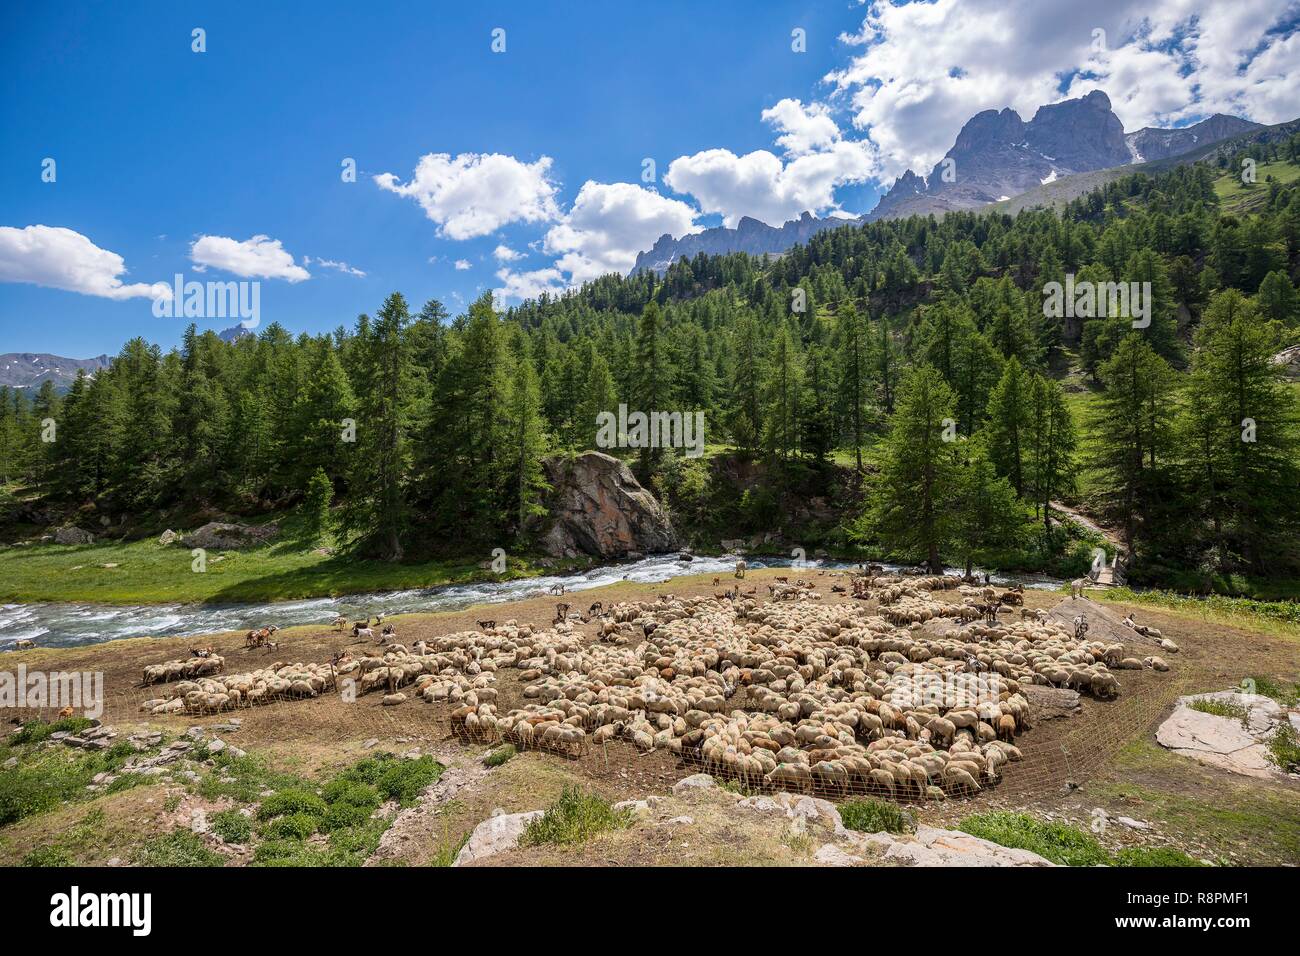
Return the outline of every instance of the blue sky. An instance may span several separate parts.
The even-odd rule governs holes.
[[[654,157],[662,169],[675,157],[722,143],[738,152],[771,145],[758,113],[784,96],[806,96],[832,64],[837,31],[855,28],[859,14],[848,5],[719,3],[701,17],[699,4],[616,5],[575,3],[543,10],[543,4],[475,4],[474,10],[431,4],[132,3],[71,8],[63,4],[34,4],[0,32],[0,58],[22,82],[6,84],[0,98],[0,224],[18,227],[36,223],[69,227],[125,259],[128,282],[169,281],[178,270],[192,279],[189,245],[199,235],[274,237],[292,254],[344,262],[367,273],[365,278],[311,266],[308,282],[262,281],[262,323],[278,320],[295,332],[328,330],[376,308],[386,293],[400,289],[415,305],[436,296],[452,309],[498,283],[492,251],[501,243],[529,256],[520,267],[546,263],[527,247],[543,230],[524,223],[461,242],[442,238],[414,202],[380,190],[369,177],[389,170],[405,181],[424,153],[502,153],[530,162],[551,155],[560,205],[567,205],[585,180],[640,182],[643,157]],[[0,351],[47,351],[78,356],[116,351],[131,335],[143,334],[167,347],[178,340],[184,320],[153,317],[146,297],[121,301],[25,284],[0,284]],[[808,55],[792,55],[789,32],[796,22],[809,31]],[[491,29],[506,28],[506,53],[491,53]],[[206,29],[207,52],[191,52],[191,28]],[[356,158],[357,182],[342,183],[340,162]],[[41,182],[41,161],[56,159],[56,183]]]
[[[852,2],[571,3],[262,3],[9,3],[0,15],[0,59],[12,79],[0,91],[0,351],[41,351],[78,357],[116,351],[134,334],[172,347],[187,321],[153,316],[149,287],[181,273],[189,280],[260,280],[261,324],[278,321],[295,333],[327,331],[376,309],[389,292],[400,289],[415,307],[436,296],[455,314],[484,289],[501,289],[507,300],[627,267],[662,231],[689,232],[749,215],[777,224],[808,207],[821,214],[866,212],[903,168],[930,169],[967,118],[980,109],[1012,105],[1028,118],[1037,105],[1104,87],[1126,126],[1183,124],[1219,108],[1271,123],[1296,115],[1294,3],[1252,0],[1193,12],[1174,0],[1102,0],[1091,10],[1066,2],[961,0],[865,5]],[[1108,30],[1109,49],[1093,49],[1094,22]],[[342,182],[340,163],[355,158],[356,182]],[[494,28],[505,29],[505,53],[491,51]],[[206,52],[191,51],[195,27],[205,30]],[[791,50],[795,27],[806,33],[806,53]],[[41,181],[45,158],[56,161],[56,181]],[[641,178],[646,158],[656,161],[656,182]],[[220,329],[234,323],[215,317],[198,325]]]

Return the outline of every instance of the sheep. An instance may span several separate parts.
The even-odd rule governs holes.
[[[736,561],[734,575],[738,579],[743,579],[748,568],[747,562],[742,559]]]
[[[15,649],[18,650],[33,649],[35,646],[35,642],[30,639],[19,639],[15,641]]]

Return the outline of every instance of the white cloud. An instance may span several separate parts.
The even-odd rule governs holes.
[[[438,224],[440,236],[461,240],[487,235],[507,224],[518,222],[548,222],[559,218],[560,212],[555,200],[556,187],[547,176],[553,160],[545,156],[532,163],[525,163],[509,155],[465,153],[455,157],[432,153],[421,156],[410,182],[401,184],[391,172],[378,175],[373,179],[381,188],[416,200],[431,220]]]
[[[472,264],[469,260],[463,259],[459,259],[454,262],[454,268],[458,271],[466,271],[472,269]]]
[[[562,273],[557,268],[550,267],[528,272],[516,273],[507,268],[503,268],[496,273],[498,279],[502,282],[502,286],[494,290],[494,296],[503,300],[508,299],[524,300],[537,297],[544,293],[555,295],[561,294],[567,287]]]
[[[171,299],[170,286],[166,283],[143,283],[123,284],[121,277],[127,271],[122,256],[97,246],[85,236],[69,228],[32,225],[24,228],[0,226],[0,281],[28,283],[117,300],[138,297]]]
[[[935,0],[895,4],[872,3],[859,32],[841,38],[861,50],[846,67],[825,77],[836,88],[832,102],[847,101],[855,124],[879,149],[883,176],[893,178],[908,168],[927,173],[951,145],[962,125],[978,111],[1012,106],[1027,121],[1039,106],[1103,89],[1127,130],[1193,121],[1216,112],[1235,113],[1266,124],[1292,119],[1298,111],[1295,91],[1300,80],[1300,34],[1271,28],[1297,11],[1294,3],[1281,0],[1095,0],[1089,4],[1025,0]],[[1105,30],[1105,48],[1093,47],[1096,29]]]
[[[547,232],[543,248],[547,253],[561,255],[555,265],[568,274],[575,285],[611,272],[625,273],[631,269],[638,253],[649,248],[665,232],[676,238],[701,230],[695,223],[696,211],[684,201],[667,198],[636,184],[624,183],[606,184],[588,181],[582,187],[565,219]]]
[[[663,180],[674,190],[694,196],[704,213],[721,213],[725,225],[734,227],[741,217],[750,216],[775,226],[808,212],[819,213],[839,210],[834,191],[841,185],[863,182],[878,174],[877,161],[870,143],[839,140],[825,150],[803,154],[786,163],[768,150],[758,150],[739,157],[727,149],[711,149],[673,160]]]
[[[190,257],[199,272],[211,267],[223,270],[245,278],[280,278],[292,283],[311,278],[306,269],[296,264],[292,255],[284,249],[280,240],[273,240],[265,235],[256,235],[247,240],[241,241],[227,237],[203,235],[191,245]]]
[[[494,257],[501,262],[507,262],[516,261],[524,257],[523,254],[518,252],[503,244],[498,244],[493,252]]]
[[[312,265],[313,261],[320,267],[334,269],[341,272],[358,277],[364,277],[368,274],[362,270],[354,268],[345,262],[318,258],[313,260],[311,256],[303,256],[303,263],[306,267]]]
[[[811,103],[806,106],[798,99],[785,98],[774,106],[762,112],[761,118],[775,127],[782,134],[776,141],[790,156],[798,156],[827,148],[841,139],[840,129],[830,114],[830,107],[823,103]]]

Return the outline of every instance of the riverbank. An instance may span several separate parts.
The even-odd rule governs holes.
[[[493,555],[406,562],[386,562],[280,544],[248,550],[209,553],[200,572],[188,549],[147,539],[125,543],[103,542],[87,545],[25,544],[0,548],[0,603],[87,602],[103,605],[276,602],[334,597],[347,594],[508,580],[590,567],[593,559],[559,560],[537,555],[508,556],[506,570],[499,574],[480,566]]]

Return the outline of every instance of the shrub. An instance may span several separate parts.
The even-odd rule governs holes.
[[[503,764],[517,754],[517,748],[512,744],[506,744],[491,751],[484,759],[485,765],[489,767],[497,767]]]
[[[258,820],[267,820],[280,816],[302,813],[317,817],[323,816],[327,808],[326,802],[319,796],[304,789],[288,788],[277,792],[264,800],[258,808],[257,815]]]
[[[377,790],[383,800],[394,799],[404,806],[410,805],[424,788],[436,781],[445,768],[431,757],[425,756],[412,760],[400,759],[391,754],[381,754],[361,761],[343,774],[339,779],[370,784]]]
[[[542,816],[529,823],[520,841],[521,845],[572,844],[583,842],[599,832],[626,827],[632,815],[626,811],[615,811],[608,801],[596,794],[569,786],[564,788],[559,798]]]
[[[209,821],[212,831],[226,843],[239,844],[246,844],[252,837],[252,825],[250,820],[236,809],[226,809],[213,814]]]
[[[1057,864],[1071,866],[1088,866],[1111,863],[1109,856],[1092,835],[1075,827],[1041,820],[1024,813],[998,811],[971,815],[960,820],[959,829],[970,834],[1007,847],[1029,850]]]
[[[841,804],[839,809],[845,828],[870,833],[882,832],[899,833],[911,832],[915,830],[915,820],[911,814],[894,803],[868,798]]]
[[[1300,746],[1295,729],[1289,720],[1284,720],[1266,742],[1269,760],[1284,772],[1291,773],[1300,771]]]
[[[261,827],[261,834],[268,839],[295,839],[302,840],[316,832],[320,821],[319,817],[308,813],[296,812],[275,817]]]

